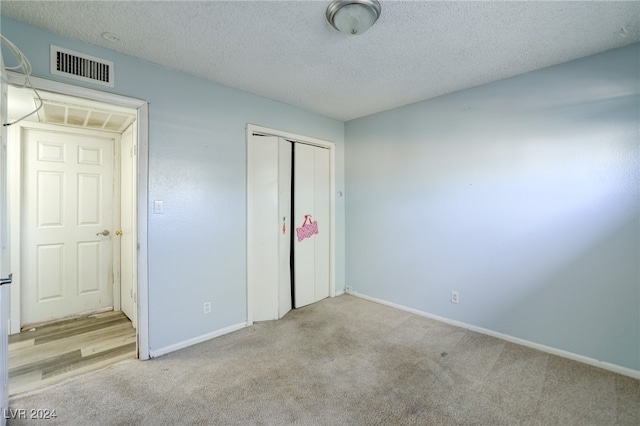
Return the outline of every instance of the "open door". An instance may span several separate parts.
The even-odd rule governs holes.
[[[121,188],[120,197],[120,230],[116,231],[116,236],[120,238],[120,255],[121,309],[127,317],[131,320],[133,327],[137,329],[137,309],[136,305],[137,297],[137,272],[136,268],[137,262],[137,241],[135,237],[137,233],[135,217],[137,213],[136,207],[136,169],[137,147],[135,141],[135,122],[122,134],[120,156],[120,184]]]
[[[8,410],[8,336],[9,301],[10,265],[10,239],[8,233],[8,220],[7,185],[7,128],[2,124],[7,123],[7,86],[5,82],[5,68],[0,54],[0,98],[0,215],[0,278],[3,278],[0,282],[0,401],[1,407],[0,425],[4,426],[6,422],[6,414]]]

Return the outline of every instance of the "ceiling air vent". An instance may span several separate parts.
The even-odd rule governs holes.
[[[114,66],[113,62],[91,56],[55,46],[51,44],[51,67],[50,72],[54,74],[110,87],[114,87]]]

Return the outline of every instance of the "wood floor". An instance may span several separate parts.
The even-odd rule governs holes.
[[[41,327],[9,336],[9,394],[14,395],[53,384],[70,377],[82,374],[128,358],[136,358],[136,333],[129,320],[122,312],[107,312],[85,318],[66,321]]]

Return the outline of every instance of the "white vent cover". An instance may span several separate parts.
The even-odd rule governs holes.
[[[51,44],[50,72],[53,74],[110,87],[114,87],[114,66],[113,62],[59,47]]]

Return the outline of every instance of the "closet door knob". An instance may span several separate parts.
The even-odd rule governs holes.
[[[115,232],[116,236],[120,236],[124,233],[120,230],[118,230]]]

